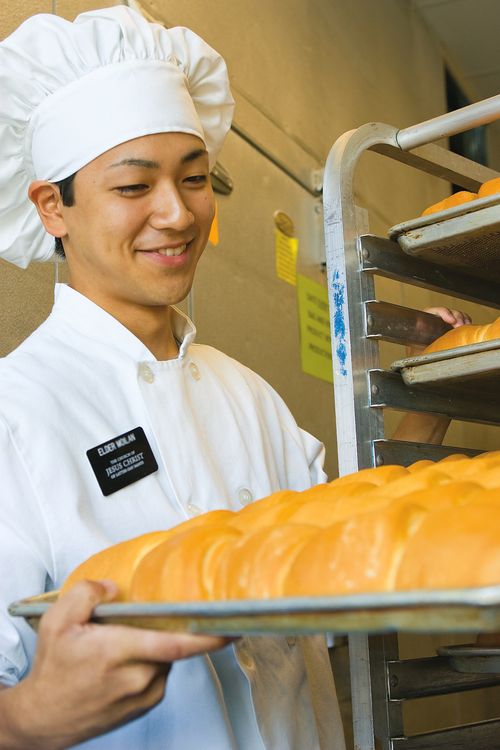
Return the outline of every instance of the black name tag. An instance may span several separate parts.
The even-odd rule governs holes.
[[[88,450],[86,453],[103,494],[107,496],[157,471],[158,465],[144,432],[143,428],[138,427]]]

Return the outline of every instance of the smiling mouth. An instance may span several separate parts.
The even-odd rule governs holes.
[[[139,251],[148,254],[157,254],[168,257],[175,257],[181,255],[185,252],[187,248],[190,243],[184,243],[173,247],[165,247],[146,249],[142,249]]]
[[[182,254],[186,249],[187,245],[183,244],[175,248],[161,248],[155,251],[161,255],[170,257],[171,256],[178,256]]]

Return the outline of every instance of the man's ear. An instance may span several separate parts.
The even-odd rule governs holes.
[[[56,185],[47,181],[38,180],[31,183],[28,190],[28,196],[35,206],[42,222],[47,232],[55,237],[63,237],[67,235],[67,230],[62,213],[62,201],[59,189]]]

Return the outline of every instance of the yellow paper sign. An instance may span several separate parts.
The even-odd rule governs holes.
[[[209,242],[216,247],[219,243],[219,239],[218,216],[218,207],[216,202],[215,207],[215,213],[213,221],[211,227],[209,237]]]
[[[297,288],[300,331],[301,365],[304,372],[333,384],[332,352],[329,315],[328,293],[326,288],[306,277],[299,274],[297,278]]]
[[[298,239],[293,237],[289,237],[276,227],[275,230],[275,241],[276,273],[279,278],[295,286],[297,276],[296,271],[298,247]]]

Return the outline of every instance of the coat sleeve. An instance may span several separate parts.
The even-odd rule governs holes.
[[[324,470],[325,453],[326,453],[324,444],[318,440],[313,436],[304,430],[300,429],[301,440],[303,444],[307,459],[311,478],[311,486],[327,482],[328,478]]]
[[[308,486],[313,486],[329,481],[324,469],[325,453],[325,445],[315,437],[297,425],[296,421],[285,402],[269,383],[256,374],[252,373],[258,384],[272,402],[276,411],[283,432],[294,445],[296,449],[305,460],[309,475]]]
[[[20,457],[8,426],[0,419],[0,569],[2,573],[0,585],[0,682],[6,685],[12,685],[19,681],[29,668],[35,647],[36,638],[30,627],[23,619],[9,616],[8,607],[11,602],[44,592],[53,567],[49,539],[44,519],[39,506],[36,491],[30,480],[29,471]]]

